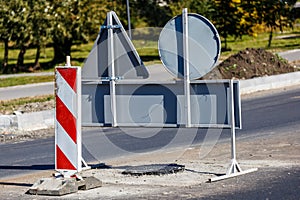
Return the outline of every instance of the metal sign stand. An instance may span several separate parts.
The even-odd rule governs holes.
[[[252,172],[257,171],[257,168],[246,170],[243,171],[239,165],[236,159],[235,127],[235,123],[234,96],[233,80],[230,80],[229,94],[229,99],[228,103],[229,103],[231,125],[230,127],[231,131],[231,163],[225,175],[210,179],[208,181],[212,182],[240,175]],[[186,127],[191,127],[191,110],[190,103],[191,105],[190,96],[190,78],[189,53],[189,49],[188,38],[189,40],[188,31],[188,12],[186,7],[182,11],[182,16],[183,38],[183,47],[184,69],[184,85],[185,103],[186,125]]]
[[[83,159],[82,154],[82,133],[81,128],[82,126],[81,121],[82,121],[81,117],[82,107],[81,109],[82,102],[81,104],[81,99],[80,97],[82,92],[81,91],[81,67],[78,75],[77,78],[78,85],[77,87],[78,93],[77,102],[79,113],[77,117],[77,119],[78,123],[77,128],[80,128],[80,133],[78,137],[80,138],[80,142],[79,151],[78,149],[79,153],[80,151],[79,158],[81,162],[81,167],[79,171],[80,172],[82,170],[87,170],[92,168],[86,163],[87,162]],[[71,58],[70,56],[66,56],[66,67],[72,67],[71,62]]]
[[[230,109],[231,129],[231,162],[226,174],[221,176],[209,179],[209,182],[213,182],[229,178],[245,174],[259,170],[256,168],[246,170],[242,170],[238,163],[236,159],[236,139],[235,128],[234,101],[234,95],[233,84],[233,80],[230,80],[229,94],[230,102],[229,100],[230,105]]]
[[[183,103],[184,107],[183,111],[179,108],[166,109],[164,102],[160,104],[168,113],[171,117],[164,120],[163,112],[156,113],[157,122],[149,124],[158,127],[163,127],[167,126],[174,127],[181,125],[188,127],[206,127],[231,128],[231,163],[227,171],[226,175],[210,179],[211,182],[221,180],[255,171],[258,169],[252,169],[243,171],[240,167],[236,159],[235,128],[241,128],[241,117],[236,117],[241,115],[240,110],[240,99],[238,81],[228,80],[206,81],[195,80],[201,77],[214,67],[219,57],[220,51],[220,39],[217,32],[212,24],[208,20],[201,16],[196,14],[189,14],[186,8],[182,10],[182,15],[175,17],[161,33],[159,41],[160,56],[163,63],[178,78],[183,78],[183,81],[159,82],[144,81],[148,77],[148,73],[118,18],[114,12],[107,13],[107,19],[104,26],[101,27],[100,33],[95,43],[95,49],[98,51],[92,51],[85,63],[83,70],[83,76],[84,100],[84,104],[88,113],[83,114],[86,118],[85,123],[89,125],[105,126],[110,123],[112,127],[121,126],[143,126],[147,121],[141,120],[141,114],[135,111],[148,109],[151,104],[150,96],[158,102],[167,99],[169,104]],[[211,102],[214,102],[213,109],[206,109],[205,104],[200,108],[203,119],[200,120],[200,113],[190,108],[193,101],[200,101],[201,95],[206,95],[212,93]],[[148,104],[137,102],[134,106],[130,107],[126,105],[126,95],[139,95]],[[197,26],[205,28],[207,38],[198,37],[200,29],[193,30]],[[213,91],[206,92],[207,87],[200,87],[204,84],[211,84],[215,84]],[[212,121],[202,114],[209,111],[216,119]],[[97,100],[101,100],[101,108],[90,112],[95,106]],[[164,87],[164,83],[171,86],[169,92],[158,90]],[[143,90],[139,91],[135,88],[139,88],[144,85],[148,87],[147,93]],[[170,39],[181,42],[170,45]],[[123,91],[121,95],[117,93],[116,86]],[[191,87],[199,88],[193,91],[193,95],[191,100]],[[221,112],[215,112],[220,106],[225,109]],[[177,113],[185,113],[184,120],[180,117]],[[136,121],[130,120],[130,114],[136,117]],[[105,109],[110,104],[111,112]],[[124,54],[119,51],[123,49],[117,47],[124,47]],[[105,101],[105,96],[110,96],[109,100]],[[183,57],[183,70],[180,62]],[[126,110],[122,112],[121,107],[126,107]],[[128,81],[120,80],[120,76]],[[175,29],[181,25],[182,29]],[[172,63],[170,59],[178,61]],[[219,120],[222,116],[225,121]],[[189,31],[189,26],[194,28]],[[204,62],[206,58],[210,62]],[[131,70],[133,74],[128,75]],[[199,70],[204,67],[206,70]],[[91,103],[90,99],[96,102]],[[198,57],[201,52],[202,57]]]

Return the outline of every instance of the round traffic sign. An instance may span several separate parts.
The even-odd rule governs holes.
[[[184,59],[188,59],[189,65],[190,79],[197,79],[202,77],[214,68],[219,58],[221,49],[221,44],[219,35],[216,29],[212,23],[208,19],[198,14],[188,13],[188,48],[189,54],[188,58],[184,58],[183,49],[183,30],[182,15],[179,15],[173,18],[165,25],[160,34],[158,44],[159,55],[161,60],[163,64],[169,72],[177,78],[184,78]]]

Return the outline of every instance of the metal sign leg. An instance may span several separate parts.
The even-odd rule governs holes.
[[[212,182],[221,180],[237,176],[248,173],[253,172],[258,170],[259,169],[255,168],[247,170],[242,170],[238,163],[236,159],[236,148],[235,121],[234,99],[234,95],[233,80],[230,80],[229,95],[230,99],[231,100],[227,102],[230,103],[230,108],[229,106],[231,113],[230,111],[231,127],[231,162],[229,167],[226,173],[226,175],[221,176],[209,179],[209,182]]]

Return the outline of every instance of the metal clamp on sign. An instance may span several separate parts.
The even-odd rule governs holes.
[[[119,25],[106,25],[108,26],[103,25],[102,24],[101,29],[119,29],[122,27]]]

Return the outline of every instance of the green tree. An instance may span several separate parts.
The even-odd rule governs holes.
[[[168,1],[168,5],[171,10],[172,17],[173,16],[174,16],[182,14],[182,12],[183,8],[187,8],[190,9],[190,5],[192,1],[193,0],[188,0],[184,1],[180,0],[170,0],[172,1]]]
[[[214,8],[212,6],[211,0],[200,0],[202,1],[196,0],[192,0],[190,4],[190,12],[192,12],[200,14],[209,19],[211,19],[212,18],[211,13],[214,12]]]
[[[286,1],[282,0],[267,0],[263,1],[257,1],[256,6],[257,11],[260,17],[258,18],[258,22],[261,23],[265,24],[270,30],[268,43],[268,47],[271,47],[272,40],[273,36],[273,32],[278,29],[282,32],[284,27],[293,27],[294,18],[293,18],[292,14],[292,10],[294,3],[295,5],[296,0],[290,0]]]
[[[172,0],[174,1],[169,1],[169,4],[168,4],[171,10],[172,16],[177,15],[182,13],[182,9],[184,8],[188,8],[188,12],[191,13],[197,13],[207,18],[210,18],[210,13],[212,12],[211,7],[212,8],[211,4],[211,0],[200,0],[202,1],[196,0],[188,0],[184,1],[180,0]],[[210,10],[211,12],[209,12]]]
[[[238,9],[240,14],[239,16],[240,18],[238,28],[239,34],[237,34],[241,37],[246,34],[247,35],[257,36],[256,35],[256,33],[254,29],[255,26],[257,21],[256,19],[258,18],[257,12],[255,8],[255,1],[251,0],[242,0],[240,6]]]
[[[31,33],[31,28],[27,21],[30,11],[29,7],[26,1],[19,2],[21,3],[17,6],[21,6],[19,11],[16,13],[18,17],[16,18],[19,20],[16,24],[18,25],[15,28],[17,33],[15,39],[14,38],[15,47],[19,48],[19,52],[17,62],[14,68],[13,69],[14,72],[18,72],[22,68],[24,68],[24,56],[28,47],[30,44]]]
[[[52,18],[50,19],[51,27],[51,35],[53,43],[54,53],[53,63],[63,62],[66,56],[71,54],[71,46],[78,40],[80,44],[88,41],[91,34],[97,32],[100,24],[96,23],[105,19],[101,19],[101,14],[107,10],[97,10],[96,4],[100,9],[105,8],[106,4],[104,0],[93,0],[95,1],[83,0],[79,1],[75,0],[67,0],[63,1],[52,1],[49,9],[51,13]]]
[[[130,0],[130,12],[131,22],[132,28],[149,27],[160,27],[164,25],[172,16],[171,11],[168,5],[161,0],[140,0],[136,1]],[[125,29],[128,27],[127,17],[126,0],[114,0],[112,1],[107,1],[106,9],[115,11],[123,25]]]
[[[4,55],[1,68],[2,67],[1,71],[3,72],[7,72],[8,58],[9,47],[8,45],[13,33],[12,32],[13,28],[12,30],[13,23],[11,21],[11,14],[9,6],[9,2],[4,0],[1,0],[0,3],[1,3],[0,12],[0,39],[4,44]]]
[[[146,26],[155,27],[161,27],[165,25],[165,24],[172,16],[170,8],[166,5],[162,5],[162,1],[156,0],[141,0],[137,1],[131,1],[131,7],[133,19],[133,26],[135,27],[139,23],[134,23],[134,22],[138,22],[141,18],[142,20]]]
[[[50,6],[50,2],[46,0],[38,0],[40,1],[29,0],[28,3],[30,11],[30,13],[27,19],[27,22],[30,28],[30,45],[36,47],[36,54],[34,63],[33,68],[33,70],[37,69],[41,66],[40,65],[39,61],[41,48],[46,45],[49,40],[50,36],[50,15],[49,10]]]
[[[240,37],[241,37],[244,32],[240,25],[241,24],[241,20],[244,13],[240,6],[241,6],[241,0],[215,0],[213,1],[212,2],[212,7],[210,10],[210,15],[213,23],[216,27],[220,35],[224,40],[224,49],[226,50],[228,49],[227,44],[227,40],[229,36]]]
[[[9,42],[15,42],[20,49],[19,57],[18,60],[17,65],[21,63],[22,65],[22,55],[26,50],[25,46],[27,45],[26,42],[29,38],[26,29],[27,28],[26,19],[28,15],[28,8],[27,3],[21,0],[13,0],[9,1],[1,0],[0,15],[0,40],[4,42],[4,58],[2,62],[2,72],[7,73],[13,70],[8,68],[8,60]]]

